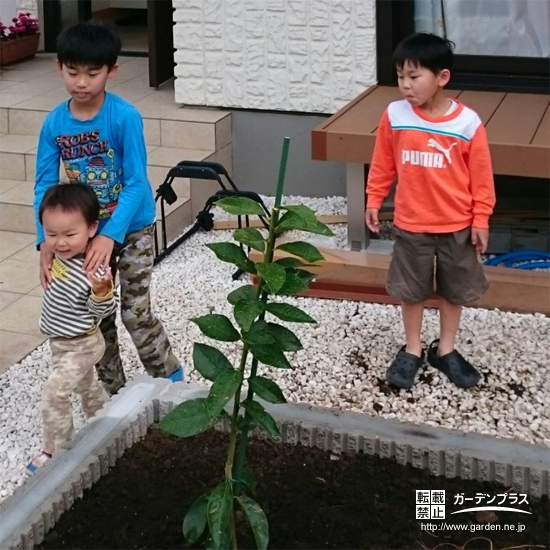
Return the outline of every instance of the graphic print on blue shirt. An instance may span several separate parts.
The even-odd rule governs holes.
[[[64,101],[47,115],[40,134],[37,155],[34,204],[38,246],[44,241],[43,229],[38,216],[39,206],[48,187],[59,184],[59,161],[63,162],[69,181],[82,183],[94,188],[99,196],[102,210],[98,233],[122,244],[128,234],[140,230],[154,222],[156,210],[153,191],[147,176],[147,153],[144,137],[143,120],[135,107],[123,99],[106,91],[104,103],[100,110],[91,120],[77,120],[70,112],[70,101]]]
[[[60,149],[65,171],[70,182],[86,184],[90,186],[98,198],[100,206],[100,219],[106,219],[110,218],[117,205],[119,195],[123,187],[121,180],[123,172],[122,167],[117,168],[115,161],[115,154],[114,149],[109,147],[108,139],[101,140],[100,130],[71,135],[62,135],[55,138]]]

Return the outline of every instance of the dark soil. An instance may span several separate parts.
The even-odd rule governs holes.
[[[431,476],[426,472],[362,454],[339,456],[318,449],[276,444],[271,441],[252,440],[249,449],[249,464],[254,470],[258,479],[256,498],[268,516],[272,549],[425,549],[452,550],[457,548],[491,550],[520,546],[526,548],[547,548],[549,540],[549,503],[547,498],[520,507],[533,513],[497,512],[496,526],[525,524],[524,533],[492,530],[472,530],[488,524],[477,523],[473,512],[450,516],[452,511],[473,506],[474,502],[455,507],[455,494],[474,498],[478,492],[494,496],[505,492],[506,488],[494,484],[452,480]],[[113,469],[86,493],[47,535],[40,549],[170,549],[201,548],[184,543],[181,526],[184,514],[197,497],[220,482],[228,437],[214,431],[189,439],[175,439],[153,429],[145,439],[126,452]],[[416,520],[415,490],[446,490],[446,523],[469,525],[470,532],[438,531],[431,533],[421,530],[421,522],[442,525],[442,520]],[[239,548],[254,548],[253,539],[243,525],[239,537]]]

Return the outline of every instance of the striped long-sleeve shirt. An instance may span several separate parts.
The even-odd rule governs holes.
[[[85,259],[84,255],[79,255],[67,260],[54,257],[51,270],[52,280],[44,294],[40,323],[40,331],[50,337],[70,338],[92,333],[97,330],[100,320],[112,314],[116,309],[116,303],[113,287],[105,297],[96,296],[92,291],[90,282],[82,268]]]

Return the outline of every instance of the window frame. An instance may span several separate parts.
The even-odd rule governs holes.
[[[449,86],[456,89],[549,94],[550,90],[550,63],[548,58],[534,58],[503,56],[492,56],[482,55],[478,56],[455,54],[454,65]],[[414,23],[414,0],[375,0],[376,8],[377,78],[380,85],[393,86],[397,84],[396,74],[392,64],[392,53],[399,42],[406,36],[415,32]]]

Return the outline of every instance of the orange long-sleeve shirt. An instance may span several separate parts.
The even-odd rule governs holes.
[[[442,233],[458,231],[469,226],[486,229],[495,204],[494,183],[488,144],[484,126],[476,113],[459,102],[452,113],[436,118],[429,117],[403,99],[390,104],[382,116],[378,130],[372,163],[369,173],[367,187],[367,208],[380,208],[389,191],[396,175],[399,179],[396,190],[394,224],[404,230],[414,232]]]

